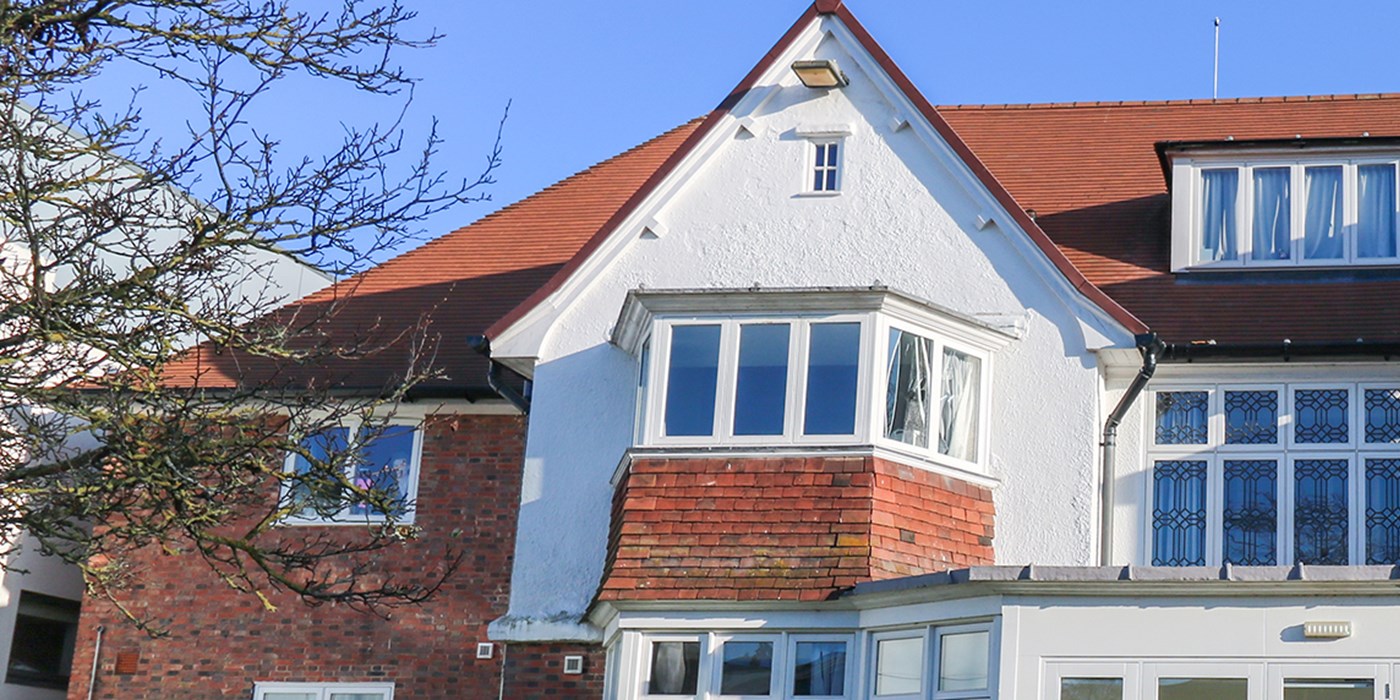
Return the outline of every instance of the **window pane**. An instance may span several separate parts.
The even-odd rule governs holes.
[[[396,506],[395,515],[402,515],[408,508],[409,488],[416,476],[412,473],[413,449],[416,430],[413,426],[392,425],[384,427],[378,436],[368,442],[363,449],[360,463],[356,465],[355,484],[357,488],[379,492],[392,499]],[[349,510],[354,515],[384,516],[383,512],[366,503],[355,503]]]
[[[1290,167],[1275,168],[1256,168],[1253,172],[1254,198],[1253,205],[1253,233],[1251,258],[1255,260],[1285,260],[1290,257],[1291,245]]]
[[[990,636],[988,631],[967,632],[969,633],[946,634],[941,637],[941,644],[938,687],[940,691],[960,691],[984,689],[988,687],[989,647]]]
[[[1123,682],[1121,678],[1061,678],[1060,700],[1122,700],[1123,694]]]
[[[930,399],[932,341],[897,329],[891,329],[890,335],[887,377],[886,420],[885,437],[925,448],[929,445]]]
[[[1236,206],[1238,185],[1238,171],[1234,169],[1201,170],[1203,189],[1200,261],[1236,260],[1237,254]]]
[[[795,652],[793,696],[839,696],[844,694],[844,678],[846,667],[846,644],[842,642],[796,642]]]
[[[1348,461],[1339,459],[1301,459],[1294,462],[1295,482],[1295,561],[1308,564],[1347,565],[1348,561],[1348,509],[1347,486]]]
[[[10,652],[5,679],[6,683],[63,690],[67,688],[77,632],[79,605],[77,601],[58,598],[30,591],[20,591],[13,632],[13,645]]]
[[[1338,259],[1343,257],[1342,218],[1343,201],[1342,190],[1342,168],[1338,166],[1304,168],[1305,199],[1304,230],[1304,245],[1305,257],[1309,259]]]
[[[922,686],[923,638],[890,639],[882,640],[877,643],[876,696],[920,693]]]
[[[1367,564],[1400,565],[1400,458],[1366,459],[1366,548]]]
[[[1208,435],[1207,391],[1186,391],[1184,392],[1157,392],[1156,397],[1156,413],[1155,440],[1158,445],[1179,444],[1206,444]]]
[[[1361,258],[1384,258],[1396,256],[1396,236],[1395,232],[1396,198],[1395,165],[1363,165],[1358,167],[1358,189],[1357,256]]]
[[[651,672],[647,690],[648,695],[694,695],[697,691],[699,664],[699,642],[653,642],[652,647]]]
[[[1351,680],[1311,679],[1284,679],[1284,700],[1372,700],[1375,696],[1374,683],[1371,679]]]
[[[826,176],[825,190],[833,192],[837,190],[837,185],[836,181],[837,175],[837,170],[833,167],[827,169]]]
[[[356,692],[352,693],[334,692],[329,695],[330,700],[384,700],[384,693],[378,692]]]
[[[1223,501],[1223,561],[1238,565],[1274,565],[1276,561],[1277,513],[1277,479],[1278,463],[1274,460],[1226,460],[1223,465],[1224,496]]]
[[[713,433],[721,327],[717,325],[677,325],[671,329],[671,356],[668,370],[665,415],[665,433],[669,436],[707,436]]]
[[[780,435],[784,432],[790,326],[786,324],[752,324],[741,326],[738,370],[733,431],[735,435]]]
[[[1400,389],[1386,388],[1388,389],[1369,389],[1365,391],[1365,442],[1370,443],[1400,443]]]
[[[723,662],[720,694],[727,695],[755,695],[766,696],[772,692],[773,642],[730,642],[723,644]]]
[[[816,167],[821,168],[826,165],[826,156],[827,148],[825,144],[815,144],[815,163]]]
[[[317,700],[317,693],[311,692],[267,692],[262,695],[263,700]]]
[[[1158,700],[1248,700],[1248,679],[1212,678],[1161,678],[1158,685]]]
[[[1258,391],[1224,391],[1225,432],[1225,444],[1276,444],[1278,440],[1278,392],[1268,390]]]
[[[860,323],[821,323],[811,325],[804,425],[804,433],[808,435],[848,435],[854,433],[859,354]]]
[[[336,480],[338,475],[343,475],[346,467],[355,457],[349,453],[349,429],[344,427],[331,427],[302,439],[301,446],[306,455],[296,454],[294,469],[296,474],[302,477],[292,487],[291,499],[299,517],[311,519],[336,517],[341,509],[341,487]]]
[[[1349,439],[1348,413],[1349,409],[1348,391],[1344,389],[1301,390],[1294,391],[1294,405],[1295,441],[1301,443],[1327,444],[1332,443],[1346,443]]]
[[[942,372],[941,417],[939,443],[939,453],[967,461],[976,461],[980,381],[980,359],[955,350],[945,348],[943,355]]]
[[[1206,497],[1206,480],[1207,462],[1180,460],[1176,461],[1156,461],[1153,474],[1153,539],[1154,543],[1153,564],[1161,566],[1197,566],[1205,564]]]

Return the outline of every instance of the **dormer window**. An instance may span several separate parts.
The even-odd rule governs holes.
[[[960,469],[979,470],[986,458],[988,367],[993,351],[1011,338],[977,321],[948,313],[891,292],[867,290],[774,291],[770,292],[634,292],[614,341],[641,357],[637,444],[647,448],[798,448],[870,445]]]
[[[1397,189],[1399,157],[1334,149],[1305,155],[1258,152],[1178,155],[1172,162],[1173,194],[1173,269],[1177,271],[1226,268],[1262,268],[1400,265],[1400,231],[1397,227]]]

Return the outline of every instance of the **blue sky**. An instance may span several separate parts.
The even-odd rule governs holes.
[[[504,163],[491,190],[493,201],[456,210],[432,221],[428,236],[444,233],[709,110],[744,76],[807,6],[806,0],[599,0],[591,3],[572,0],[409,0],[420,15],[412,29],[446,34],[437,47],[400,56],[408,71],[419,78],[407,122],[416,134],[435,116],[446,142],[439,163],[456,178],[475,177],[507,101],[512,104],[503,139]],[[932,1],[848,0],[849,7],[934,104],[1208,98],[1211,90],[1212,18],[1222,17],[1220,97],[1400,91],[1400,45],[1393,36],[1400,10],[1387,4],[1177,0],[1169,2]],[[256,116],[281,137],[288,151],[314,152],[334,137],[337,125],[393,116],[395,104],[315,81],[299,81]],[[158,85],[148,92],[147,118],[155,133],[178,126],[181,97]]]

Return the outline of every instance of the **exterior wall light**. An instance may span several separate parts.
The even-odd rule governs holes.
[[[804,60],[794,61],[791,67],[803,85],[809,88],[825,89],[845,87],[849,82],[846,76],[839,68],[835,60],[826,60]]]

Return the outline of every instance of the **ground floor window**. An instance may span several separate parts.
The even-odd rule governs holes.
[[[20,591],[14,630],[5,679],[5,683],[66,690],[69,682],[69,672],[76,640],[80,605],[78,601],[59,598],[30,591]]]
[[[1186,662],[1156,661],[1130,662],[1047,662],[1046,685],[1041,697],[1045,700],[1378,700],[1389,697],[1391,678],[1395,670],[1390,663],[1315,662],[1306,663],[1289,660],[1285,662],[1257,661]]]
[[[260,683],[255,684],[253,700],[392,700],[394,688],[392,683]]]

